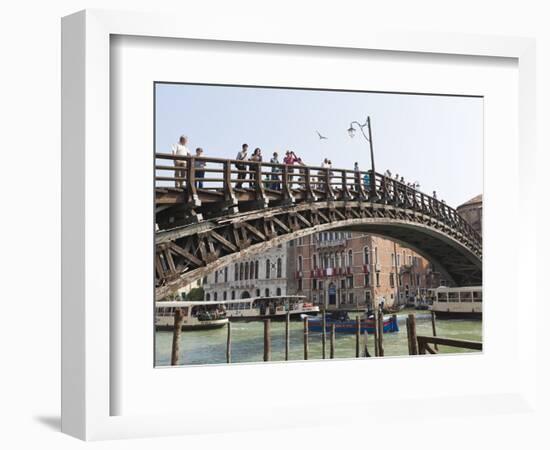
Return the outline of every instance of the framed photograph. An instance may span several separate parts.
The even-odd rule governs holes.
[[[284,32],[268,25],[260,31],[228,26],[206,33],[195,23],[182,30],[176,20],[166,15],[85,11],[63,18],[63,246],[62,431],[85,440],[302,426],[342,419],[342,412],[368,420],[397,407],[413,410],[412,398],[436,406],[438,417],[467,415],[472,407],[491,415],[505,407],[521,414],[534,399],[535,358],[521,348],[537,334],[527,314],[537,295],[523,290],[520,309],[518,280],[529,274],[521,262],[535,246],[527,231],[532,188],[527,176],[533,165],[534,82],[534,43],[528,39],[386,32],[348,33]],[[527,236],[521,248],[504,244],[520,232]],[[413,393],[411,385],[427,387]]]

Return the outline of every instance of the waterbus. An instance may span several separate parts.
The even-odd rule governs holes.
[[[159,301],[155,303],[155,326],[157,330],[172,330],[174,326],[174,317],[176,308],[181,309],[183,317],[182,330],[201,330],[219,328],[224,327],[228,322],[225,307],[218,303],[203,301],[192,302],[188,301]]]
[[[482,286],[469,286],[467,287],[440,287],[433,290],[433,302],[431,309],[435,313],[437,318],[444,319],[460,318],[482,319]]]
[[[291,295],[284,295],[280,296],[253,297],[244,299],[222,301],[217,303],[224,305],[227,317],[232,321],[237,320],[249,321],[263,319],[284,319],[288,312],[291,319],[300,319],[302,315],[316,315],[319,311],[319,307],[308,301],[305,296]]]

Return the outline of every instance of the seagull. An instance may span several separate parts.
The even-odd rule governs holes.
[[[320,140],[327,139],[328,139],[327,137],[323,136],[318,132],[320,131],[316,131],[316,132],[318,135]]]

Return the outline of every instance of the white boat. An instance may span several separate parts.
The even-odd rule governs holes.
[[[471,286],[469,287],[440,287],[433,290],[433,303],[431,309],[435,313],[437,318],[446,319],[456,318],[458,319],[465,318],[482,319],[482,286]]]
[[[219,303],[225,306],[227,316],[231,321],[238,320],[245,320],[272,319],[276,320],[285,318],[288,312],[292,319],[300,319],[301,315],[305,314],[310,315],[316,315],[319,311],[319,307],[308,301],[305,296],[296,296],[287,295],[283,296],[255,297],[244,299],[223,301]]]
[[[157,330],[172,330],[174,327],[174,315],[176,309],[180,309],[183,315],[182,330],[200,330],[218,328],[225,326],[228,322],[224,306],[218,303],[203,301],[192,302],[186,301],[159,301],[155,303],[156,312],[155,317],[155,326]]]

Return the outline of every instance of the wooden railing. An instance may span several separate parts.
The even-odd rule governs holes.
[[[259,206],[266,206],[271,202],[281,205],[309,201],[366,201],[409,209],[426,214],[447,225],[463,235],[474,246],[481,247],[481,236],[452,208],[443,202],[392,178],[376,173],[373,182],[370,171],[356,171],[347,169],[327,168],[312,166],[290,165],[205,157],[183,156],[161,153],[156,153],[156,187],[180,189],[184,194],[185,200],[191,207],[200,205],[202,196],[210,197],[210,201],[223,201],[230,204],[238,204],[241,194],[247,194],[247,199],[251,196],[257,201]]]
[[[418,354],[437,354],[438,352],[434,346],[447,346],[451,347],[475,350],[482,351],[482,342],[466,340],[452,339],[445,338],[441,337],[429,336],[417,336],[418,348]],[[431,348],[430,344],[435,345]]]

